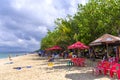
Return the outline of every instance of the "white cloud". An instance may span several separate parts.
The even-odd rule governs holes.
[[[39,2],[36,2],[32,0],[27,0],[21,1],[22,0],[15,1],[17,0],[13,1],[12,1],[11,5],[13,8],[15,10],[21,14],[22,15],[26,16],[32,21],[36,22],[40,22],[41,20],[41,23],[52,26],[53,24],[54,26],[54,22],[55,18],[57,18],[59,14],[57,8],[56,10],[50,1],[51,1],[53,0],[49,0],[49,1],[48,3],[48,0],[42,0],[44,1],[40,0],[36,0]]]
[[[44,34],[47,33],[47,27],[43,26],[39,26],[38,29],[35,30]]]
[[[35,40],[37,39],[32,38],[29,40],[19,39],[16,41],[17,45],[18,46],[22,46],[27,49],[28,48],[29,49],[28,45],[29,47],[30,45],[32,49],[37,49],[35,48],[39,49],[37,48],[41,45],[39,45],[39,41]]]
[[[3,42],[9,41],[13,41],[14,43],[14,40],[17,40],[17,37],[13,34],[8,32],[2,31],[0,31],[0,42],[4,41]]]

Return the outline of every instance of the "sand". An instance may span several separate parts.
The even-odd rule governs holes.
[[[97,76],[95,76],[92,74],[92,70],[90,69],[92,69],[91,64],[90,65],[86,65],[86,67],[69,66],[67,66],[67,61],[70,59],[55,59],[54,64],[53,66],[48,66],[48,62],[46,58],[44,57],[40,57],[36,54],[28,54],[30,55],[19,56],[11,59],[14,59],[12,60],[13,64],[9,64],[9,59],[0,59],[0,80],[110,80],[112,79],[108,76],[101,75]],[[86,64],[87,64],[92,63],[92,65],[95,64],[88,60]],[[17,69],[12,69],[17,67],[21,67],[23,68],[19,70]],[[31,68],[27,68],[27,66],[31,66]]]

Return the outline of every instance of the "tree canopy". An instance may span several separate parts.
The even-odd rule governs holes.
[[[88,44],[92,41],[104,34],[107,33],[114,35],[119,35],[120,33],[120,0],[89,0],[89,2],[85,4],[87,5],[78,4],[78,8],[76,13],[73,16],[69,15],[65,18],[59,18],[55,20],[56,27],[53,32],[48,30],[48,34],[42,39],[41,44],[41,49],[44,49],[50,47],[54,45],[58,45],[64,48],[64,49],[69,45],[77,41],[80,41],[86,44]]]

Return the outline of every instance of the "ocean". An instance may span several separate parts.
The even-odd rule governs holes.
[[[0,59],[7,58],[8,58],[9,54],[11,57],[14,57],[18,55],[19,56],[29,53],[31,52],[0,52]]]

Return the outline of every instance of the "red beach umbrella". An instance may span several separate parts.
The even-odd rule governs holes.
[[[59,46],[54,46],[50,49],[53,50],[60,50],[63,49]]]
[[[59,50],[63,49],[59,46],[54,46],[50,48],[45,49],[48,50]]]
[[[48,51],[52,49],[53,48],[46,48],[48,49],[44,49]]]
[[[75,43],[69,46],[68,45],[68,49],[88,49],[89,47],[83,44],[83,43],[79,41]]]

